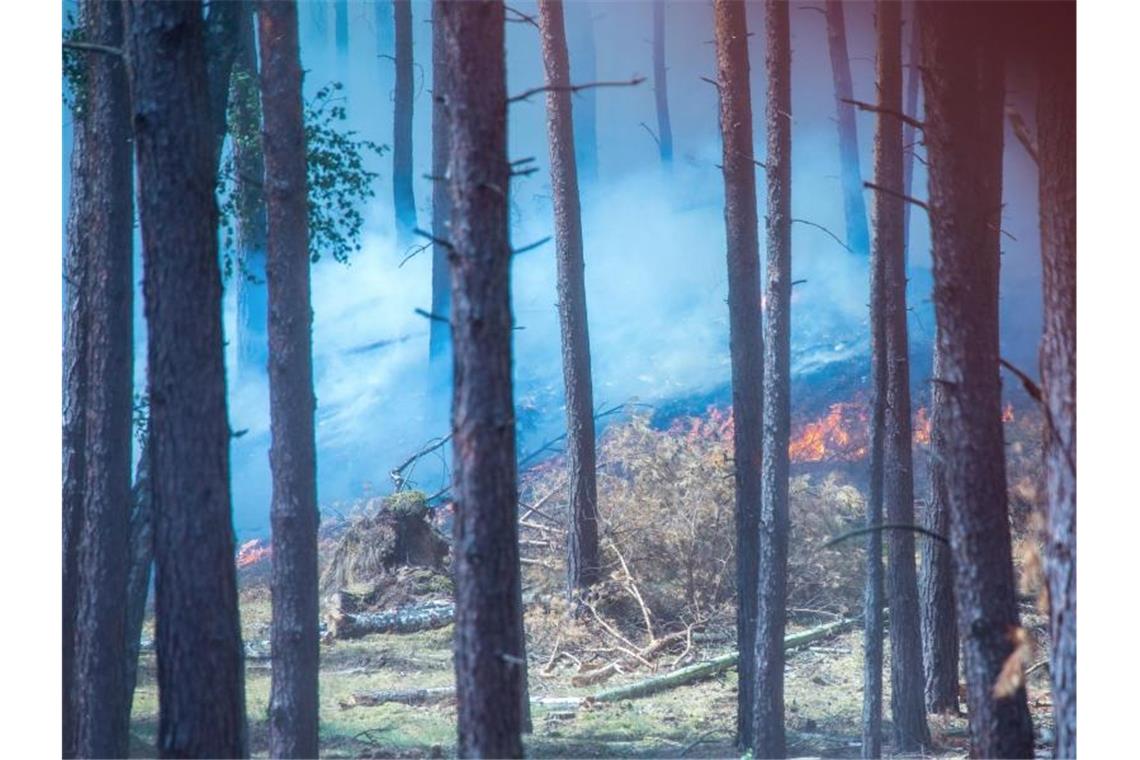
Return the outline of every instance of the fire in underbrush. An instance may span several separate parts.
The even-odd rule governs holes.
[[[239,569],[254,565],[267,558],[271,555],[271,547],[269,543],[262,539],[252,539],[242,544],[239,548],[236,557],[236,565]]]

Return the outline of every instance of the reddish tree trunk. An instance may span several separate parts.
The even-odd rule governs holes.
[[[874,238],[872,266],[880,269],[879,289],[871,294],[872,300],[880,302],[884,343],[872,358],[882,363],[886,381],[886,395],[881,397],[884,432],[883,443],[883,495],[886,520],[892,524],[914,525],[914,500],[904,238],[903,229],[903,153],[901,120],[890,114],[878,114],[876,122],[874,169],[876,184],[895,191],[895,195],[879,192],[874,199]],[[925,711],[923,667],[914,534],[906,529],[887,532],[887,601],[890,607],[891,679],[891,707],[895,750],[910,752],[931,744]],[[882,0],[876,4],[876,29],[878,41],[877,70],[879,106],[897,113],[902,108],[901,4]]]
[[[273,757],[316,757],[318,752],[318,715],[319,619],[317,538],[318,528],[312,351],[312,316],[309,267],[307,170],[296,2],[273,1],[259,6],[259,27],[268,246],[266,264],[269,316],[268,324],[270,409],[272,442],[270,452],[273,487],[271,514],[273,550],[272,573],[272,678],[269,711],[270,753]]]
[[[725,217],[733,396],[737,598],[737,639],[739,652],[748,653],[755,651],[757,588],[757,537],[761,490],[763,348],[758,231],[750,81],[745,8],[741,3],[718,1],[714,6],[725,203]],[[736,737],[738,750],[752,747],[755,670],[754,658],[744,655],[739,662]]]
[[[148,379],[155,528],[157,649],[160,696],[159,751],[162,756],[240,756],[248,754],[240,626],[238,616],[229,479],[229,428],[227,424],[221,319],[221,276],[217,258],[216,149],[205,88],[208,70],[200,2],[132,2],[126,5],[127,37],[139,187],[138,200],[144,249],[144,287],[148,328]]]
[[[455,658],[458,710],[458,755],[465,757],[518,757],[522,755],[523,702],[526,676],[517,527],[517,467],[511,369],[510,250],[508,215],[507,102],[504,51],[504,8],[501,2],[441,3],[437,21],[443,24],[450,154],[449,185],[453,207],[449,253],[453,302],[452,319],[454,374],[452,423],[454,452],[456,617]]]
[[[754,757],[781,757],[786,751],[784,716],[784,638],[786,617],[788,530],[788,499],[790,411],[791,186],[791,54],[788,4],[779,0],[765,0],[767,46],[765,64],[767,79],[766,106],[767,138],[767,250],[765,299],[762,488],[762,509],[759,522],[758,596],[755,658]]]
[[[934,262],[934,299],[943,374],[933,380],[944,389],[943,459],[956,578],[955,587],[959,631],[963,644],[972,755],[983,757],[1030,757],[1033,752],[1033,734],[1023,686],[1006,698],[996,698],[993,689],[1004,664],[1014,650],[1014,634],[1019,624],[1015,598],[1007,503],[999,370],[998,280],[1000,256],[1004,68],[996,14],[990,5],[929,3],[920,6],[926,117],[925,139],[929,158],[929,196]]]
[[[1039,195],[1044,295],[1044,331],[1040,352],[1041,377],[1047,415],[1045,457],[1046,491],[1048,499],[1048,537],[1046,545],[1046,571],[1049,589],[1052,642],[1051,667],[1056,732],[1055,757],[1063,758],[1076,756],[1076,592],[1076,156],[1075,5],[1057,3],[1049,9],[1049,38],[1042,72],[1037,116],[1039,171]]]

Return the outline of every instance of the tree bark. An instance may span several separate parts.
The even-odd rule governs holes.
[[[446,178],[449,158],[448,129],[446,118],[446,78],[443,27],[440,21],[440,0],[433,0],[432,8],[432,233],[435,240],[449,240],[451,207]],[[431,313],[442,318],[430,320],[429,353],[433,386],[443,378],[450,376],[450,328],[451,300],[446,245],[432,242],[432,304]]]
[[[567,590],[573,601],[601,578],[598,538],[595,434],[590,353],[585,285],[581,214],[572,115],[568,56],[561,0],[539,0],[539,20],[547,87],[547,122],[556,247],[558,307],[560,325],[567,430],[566,447],[569,482]]]
[[[258,86],[258,55],[254,29],[254,5],[243,0],[245,11],[241,14],[238,55],[235,60],[230,93],[229,123],[232,142],[236,204],[235,232],[238,262],[237,282],[238,300],[237,341],[238,377],[260,377],[267,370],[266,323],[268,312],[265,277],[266,237],[266,215],[263,179],[265,173],[261,134],[262,122]]]
[[[904,114],[918,119],[918,100],[921,77],[919,68],[920,40],[916,1],[912,5],[909,34],[908,70],[906,74],[905,106]],[[906,122],[903,126],[903,170],[904,194],[913,198],[912,192],[915,158],[915,154],[918,149],[915,125]],[[910,271],[909,227],[912,203],[905,203],[903,209],[903,241],[906,272]]]
[[[866,536],[867,566],[864,599],[864,649],[862,735],[862,757],[868,760],[882,756],[883,604],[884,600],[883,539],[881,531],[871,531]],[[881,362],[873,359],[871,369],[870,472],[866,523],[870,527],[883,524],[883,465],[884,449],[883,400],[886,395],[886,374]],[[873,357],[883,351],[885,340],[881,300],[871,297],[871,348]],[[873,265],[871,269],[871,293],[879,291],[882,275],[881,268]]]
[[[784,658],[782,645],[786,620],[788,530],[788,498],[790,409],[791,186],[791,54],[788,4],[779,0],[765,0],[766,33],[767,213],[766,225],[767,248],[764,328],[762,494],[759,523],[758,596],[755,654],[756,660],[753,753],[755,757],[780,757],[786,753],[784,714]]]
[[[667,167],[673,162],[673,143],[668,101],[667,74],[665,51],[665,15],[666,5],[665,0],[653,0],[653,50],[654,90],[658,129],[659,152],[663,164]]]
[[[750,655],[755,649],[757,589],[757,544],[761,498],[764,355],[761,304],[758,228],[747,24],[744,4],[720,0],[714,4],[715,33],[722,136],[722,161],[725,192],[725,217],[733,396],[737,598],[737,640],[740,651]],[[740,663],[738,683],[736,745],[742,752],[751,747],[755,682],[753,657],[745,656]]]
[[[1038,107],[1039,196],[1042,254],[1044,318],[1045,328],[1039,352],[1044,400],[1047,412],[1045,458],[1046,491],[1048,500],[1048,539],[1046,545],[1046,570],[1049,592],[1052,642],[1051,667],[1056,732],[1055,757],[1076,757],[1076,593],[1076,105],[1074,7],[1060,4],[1049,9],[1049,43],[1042,70]]]
[[[1014,651],[1014,634],[1019,624],[1015,598],[1007,504],[999,370],[998,311],[1004,79],[1002,49],[993,8],[987,5],[954,6],[932,2],[920,6],[926,117],[925,139],[929,158],[929,196],[934,262],[934,298],[942,372],[934,381],[944,389],[943,462],[949,511],[959,633],[963,642],[972,755],[984,757],[1031,757],[1033,750],[1033,734],[1023,686],[1008,698],[996,698],[993,689],[1004,663]]]
[[[922,562],[919,582],[926,706],[929,712],[957,712],[959,705],[959,644],[953,588],[954,574],[952,553],[949,546],[929,538],[923,540]],[[949,509],[942,452],[945,445],[944,421],[945,389],[941,383],[933,382],[931,394],[931,438],[928,457],[928,470],[930,485],[929,500],[923,522],[924,527],[942,536],[949,535]],[[932,377],[939,378],[945,374],[936,340]]]
[[[158,678],[160,691],[159,753],[164,756],[242,756],[248,754],[240,629],[238,616],[229,479],[229,429],[227,424],[221,317],[221,279],[217,258],[216,149],[203,82],[208,78],[201,3],[132,1],[126,5],[127,44],[139,185],[138,200],[144,248],[144,287],[148,328],[148,389],[150,400],[151,468],[154,485]]]
[[[269,749],[272,757],[315,757],[318,753],[318,669],[319,665],[318,524],[312,354],[312,323],[308,239],[308,200],[306,154],[296,2],[263,2],[258,13],[259,27],[268,246],[266,264],[269,316],[268,328],[271,435],[270,461],[273,485],[271,512],[273,548],[271,588],[273,597],[271,631],[272,677],[269,711]]]
[[[829,51],[835,85],[841,176],[846,224],[846,241],[849,249],[865,257],[870,254],[870,240],[860,167],[859,149],[854,105],[843,101],[853,99],[853,88],[847,46],[843,3],[839,0],[826,0],[825,11]]]
[[[576,159],[580,183],[588,194],[598,180],[597,107],[597,93],[595,89],[589,88],[578,93],[575,101],[574,134]],[[570,78],[572,83],[586,83],[596,81],[596,52],[594,36],[593,5],[589,0],[579,0],[570,4],[567,16],[567,30],[569,46],[573,52],[570,56]]]
[[[411,0],[394,0],[395,52],[394,134],[393,145],[393,177],[394,203],[398,244],[403,248],[410,242],[417,224],[413,180],[412,140],[414,73],[412,19]]]
[[[440,3],[438,20],[443,23],[450,155],[448,183],[452,202],[452,232],[448,249],[453,299],[454,380],[452,422],[454,455],[456,615],[455,665],[458,694],[458,755],[466,757],[521,757],[526,677],[517,527],[517,467],[511,370],[510,251],[508,215],[507,103],[504,49],[504,8],[501,2]]]
[[[125,755],[129,742],[127,697],[123,667],[126,619],[121,600],[126,590],[131,451],[133,371],[132,176],[128,87],[122,59],[99,53],[86,53],[84,86],[75,115],[67,261],[68,305],[65,351],[64,500],[64,755],[82,757]],[[99,0],[85,0],[79,8],[85,40],[119,48],[123,39],[122,15],[117,5]]]
[[[876,120],[874,167],[875,184],[897,193],[876,192],[873,202],[874,230],[872,267],[880,269],[879,289],[871,293],[872,300],[881,302],[883,346],[872,357],[881,363],[886,382],[886,396],[882,397],[883,451],[883,497],[886,520],[895,524],[914,524],[914,506],[909,359],[903,219],[902,122],[894,115],[879,113]],[[891,708],[895,751],[911,752],[930,745],[930,735],[926,720],[914,532],[898,530],[887,533],[887,600],[890,608],[891,680]],[[901,4],[882,0],[876,4],[877,78],[880,107],[897,113],[902,109]]]

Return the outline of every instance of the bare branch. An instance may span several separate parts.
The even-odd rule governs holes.
[[[418,235],[425,238],[435,245],[439,245],[449,250],[454,250],[454,246],[449,241],[436,237],[430,233],[417,227],[413,229],[414,234]]]
[[[514,14],[514,17],[508,17],[504,20],[509,23],[526,23],[531,25],[540,30],[539,24],[533,16],[527,15],[516,9],[509,6],[504,6],[504,10],[509,14]]]
[[[1027,152],[1035,164],[1039,164],[1038,152],[1036,141],[1031,134],[1027,124],[1021,113],[1012,106],[1008,106],[1007,111],[1008,117],[1015,136]]]
[[[89,52],[96,52],[119,57],[125,57],[123,49],[117,47],[95,43],[72,40],[64,40],[62,43],[63,48]]]
[[[899,523],[886,523],[863,527],[848,531],[824,543],[823,548],[829,548],[848,539],[876,532],[887,530],[903,530],[918,533],[939,541],[948,545],[950,540],[940,534],[918,525]]]
[[[863,184],[865,188],[871,189],[900,199],[913,204],[929,213],[930,209],[929,205],[923,201],[869,181],[865,181]]]
[[[1010,362],[1004,358],[999,357],[999,363],[1018,378],[1027,394],[1034,400],[1039,403],[1043,403],[1043,394],[1040,386],[1025,373]]]
[[[543,245],[551,240],[552,236],[547,236],[535,242],[514,250],[511,252],[515,255],[521,254],[535,249]]]
[[[420,308],[415,308],[414,313],[430,320],[441,322],[446,324],[450,324],[450,320],[445,317],[441,316]]]
[[[546,85],[528,89],[517,95],[508,97],[507,102],[512,103],[523,101],[537,94],[554,91],[566,91],[573,94],[583,90],[605,87],[615,87],[636,86],[646,81],[644,76],[636,76],[628,80],[616,81],[598,81],[580,84],[560,85]]]
[[[889,109],[862,101],[840,97],[840,101],[854,106],[862,111],[882,114],[894,116],[904,123],[917,129],[922,130],[926,129],[924,123],[899,111]]]
[[[645,129],[660,149],[660,141],[656,133],[643,121],[638,124]]]
[[[793,218],[790,222],[804,224],[818,229],[824,232],[837,242],[837,243],[850,252],[854,254],[854,251],[836,235],[830,230],[824,226],[814,222],[805,219]]]
[[[704,76],[700,76],[699,79],[710,84],[715,87],[719,92],[720,84],[716,81],[710,78]]]

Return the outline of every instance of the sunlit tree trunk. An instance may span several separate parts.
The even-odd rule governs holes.
[[[148,388],[150,400],[151,464],[155,498],[156,634],[160,710],[158,749],[162,756],[242,756],[248,754],[241,633],[238,616],[229,476],[229,428],[227,423],[221,318],[221,280],[217,252],[217,209],[214,194],[218,156],[206,93],[207,63],[200,2],[145,2],[133,0],[126,5],[127,40],[144,256],[144,288],[148,329]]]
[[[658,129],[659,152],[663,164],[667,166],[671,164],[673,157],[673,139],[669,112],[665,44],[665,16],[666,4],[665,0],[653,0],[653,50],[654,90]]]
[[[501,2],[447,2],[437,8],[444,30],[445,73],[448,85],[447,116],[450,138],[449,186],[453,205],[449,255],[453,299],[452,324],[454,375],[452,422],[454,456],[456,617],[455,664],[458,704],[458,754],[463,757],[521,757],[526,675],[517,525],[517,467],[511,368],[510,251],[508,214],[507,103],[504,46],[504,8]]]
[[[790,409],[791,185],[791,53],[788,4],[780,0],[765,0],[766,38],[767,206],[766,226],[767,240],[766,283],[764,302],[764,327],[762,495],[759,535],[757,630],[755,648],[755,696],[753,748],[755,757],[782,757],[786,751],[784,715],[784,661],[783,642],[786,620],[788,533],[789,529],[788,500]]]
[[[722,136],[722,160],[725,194],[725,219],[733,399],[737,598],[737,640],[740,653],[750,653],[755,649],[757,589],[757,547],[761,494],[763,347],[758,230],[747,24],[744,4],[729,0],[718,0],[714,5],[718,87]],[[752,746],[755,674],[753,658],[743,655],[739,658],[736,739],[738,749],[745,751]]]
[[[397,236],[401,246],[406,245],[410,242],[417,223],[413,181],[412,141],[414,76],[412,18],[411,0],[394,0],[395,44],[395,74],[393,162],[393,181]]]
[[[562,0],[539,0],[539,20],[547,87],[547,126],[556,246],[557,284],[567,429],[566,446],[569,483],[567,586],[569,597],[575,599],[601,578],[598,539],[595,434],[589,338],[586,299],[581,214],[569,83],[569,67]]]
[[[982,757],[1030,757],[1033,753],[1032,728],[1023,685],[1002,698],[994,694],[1003,665],[1014,652],[1018,628],[1007,503],[999,370],[998,294],[1002,189],[1004,65],[996,15],[990,6],[926,3],[919,6],[925,98],[925,137],[929,162],[929,197],[934,263],[934,299],[942,374],[934,379],[944,391],[941,455],[949,509],[959,633],[962,638],[970,722],[971,755]]]
[[[903,214],[903,168],[902,121],[890,113],[879,113],[876,119],[874,166],[875,184],[895,192],[877,192],[873,201],[874,231],[871,266],[879,270],[878,290],[872,290],[871,297],[881,308],[883,343],[872,359],[881,364],[886,383],[886,395],[880,397],[883,431],[883,498],[886,521],[898,525],[914,525],[914,491],[912,458],[911,411]],[[886,533],[887,553],[886,593],[890,608],[891,708],[895,751],[913,751],[931,744],[925,713],[923,666],[914,535],[910,530],[891,530]],[[876,4],[877,85],[880,108],[898,113],[902,108],[901,3],[881,0]]]
[[[1059,4],[1049,9],[1050,34],[1042,71],[1037,113],[1040,215],[1044,296],[1044,333],[1039,354],[1046,412],[1045,473],[1048,504],[1048,535],[1046,545],[1046,571],[1049,591],[1052,644],[1050,668],[1052,679],[1056,733],[1055,756],[1061,758],[1076,757],[1076,604],[1076,184],[1076,109],[1075,14],[1073,5]]]
[[[441,15],[440,0],[433,0],[432,10],[432,235],[436,240],[446,241],[450,234],[450,198],[446,179],[449,156],[446,114],[446,76],[443,25],[438,21]],[[450,375],[450,288],[446,246],[441,243],[432,243],[432,314],[440,318],[430,320],[429,352],[432,368],[431,374],[433,384]]]
[[[307,169],[296,2],[262,2],[258,12],[259,27],[268,245],[266,263],[269,316],[268,330],[271,436],[270,461],[273,484],[271,512],[273,553],[272,564],[272,676],[269,710],[269,740],[271,757],[316,757],[318,753],[318,694],[319,632],[316,466],[312,356],[312,315],[309,266]]]
[[[64,504],[64,755],[85,757],[125,755],[128,747],[128,706],[125,684],[125,611],[121,601],[127,584],[131,463],[133,335],[132,178],[129,107],[125,67],[121,58],[98,52],[83,52],[84,86],[77,94],[66,266],[68,305],[65,353]],[[119,48],[123,41],[121,8],[104,0],[84,0],[79,10],[83,40]]]
[[[853,99],[853,88],[845,29],[844,4],[839,0],[827,0],[825,5],[828,45],[835,85],[840,161],[840,176],[843,193],[846,228],[846,241],[849,248],[856,253],[866,256],[870,254],[870,242],[862,181],[854,106],[842,101]]]

